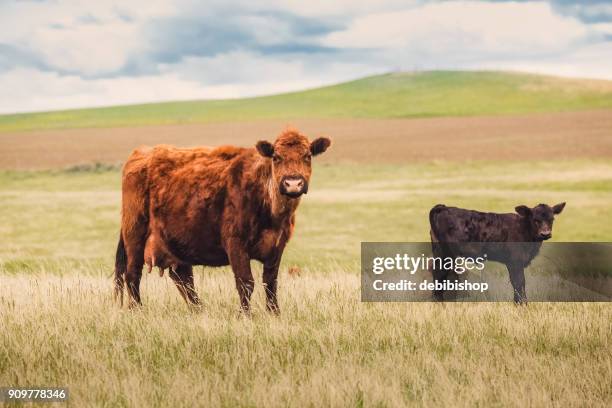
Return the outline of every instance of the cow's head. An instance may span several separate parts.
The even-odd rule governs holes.
[[[308,192],[308,185],[311,174],[311,161],[312,157],[324,153],[331,143],[330,139],[326,138],[318,138],[310,142],[305,136],[294,130],[287,130],[280,135],[273,144],[266,141],[259,141],[256,145],[257,150],[262,156],[271,160],[272,164],[272,177],[274,184],[278,186],[278,190],[281,194],[290,198],[296,198]]]
[[[535,240],[539,240],[541,241],[549,239],[552,237],[552,229],[554,220],[554,216],[561,213],[565,206],[565,202],[552,206],[544,204],[540,204],[533,208],[530,208],[524,205],[518,206],[515,209],[518,214],[525,218],[525,221],[529,224],[530,231]]]

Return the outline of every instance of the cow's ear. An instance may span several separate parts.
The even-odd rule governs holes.
[[[515,207],[515,211],[520,215],[524,217],[529,217],[531,214],[531,209],[528,207],[524,205],[520,205],[520,206]]]
[[[323,137],[315,139],[311,142],[310,147],[310,151],[313,156],[319,155],[327,150],[331,144],[331,140],[328,138]]]
[[[556,214],[560,214],[563,210],[565,206],[566,203],[564,202],[562,203],[560,203],[552,207],[553,213]]]
[[[266,141],[258,141],[256,145],[257,150],[262,156],[270,158],[274,155],[274,147],[270,142]]]

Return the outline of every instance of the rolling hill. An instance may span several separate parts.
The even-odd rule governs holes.
[[[131,126],[252,120],[257,119],[332,118],[396,118],[485,115],[570,111],[612,108],[612,81],[574,79],[519,73],[480,71],[432,71],[416,73],[393,73],[369,77],[336,85],[309,90],[269,96],[239,99],[171,102],[35,113],[0,115],[0,132],[48,129]]]

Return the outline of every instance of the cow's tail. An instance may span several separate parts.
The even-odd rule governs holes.
[[[435,221],[437,214],[447,208],[445,205],[441,204],[437,204],[430,210],[429,214],[430,228],[430,232],[432,240],[432,242],[435,241],[439,241],[437,231],[437,226]]]
[[[115,266],[114,283],[114,295],[115,301],[119,303],[122,307],[123,300],[124,276],[127,270],[127,256],[123,239],[122,233],[120,233],[119,239],[116,252]]]

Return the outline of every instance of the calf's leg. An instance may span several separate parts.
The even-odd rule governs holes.
[[[435,267],[432,271],[433,278],[435,283],[438,284],[443,284],[447,278],[448,274],[447,270],[441,269],[437,269]],[[435,301],[443,301],[444,299],[444,290],[440,290],[434,289],[433,292],[433,297]]]
[[[509,273],[511,283],[513,287],[514,293],[514,302],[518,304],[527,304],[527,298],[525,288],[525,282],[524,267],[517,265],[507,265]]]
[[[432,274],[435,284],[443,284],[446,279],[448,275],[448,271],[443,268],[443,265],[440,265],[440,268],[437,268],[435,264],[432,267]],[[432,232],[432,254],[436,257],[444,259],[444,252],[441,245],[434,237]],[[433,299],[440,302],[444,300],[444,290],[439,290],[433,289]]]
[[[195,289],[193,274],[193,265],[181,264],[177,266],[176,270],[171,269],[169,275],[174,282],[181,295],[189,307],[196,309],[202,304]]]

